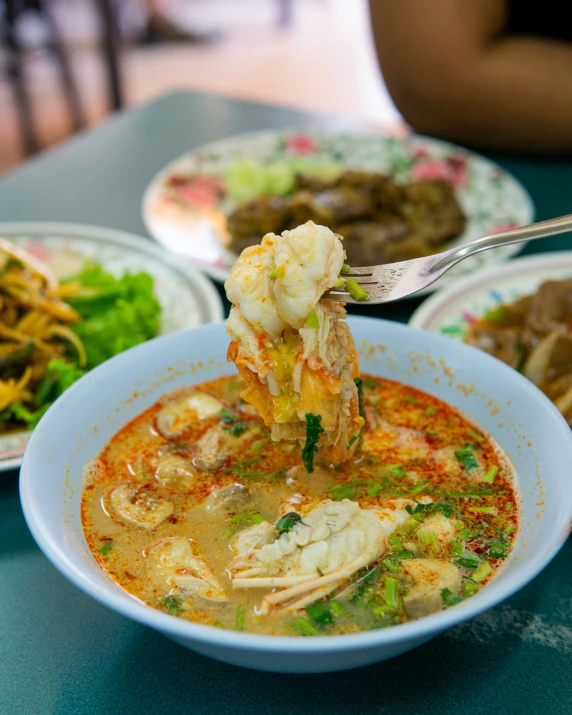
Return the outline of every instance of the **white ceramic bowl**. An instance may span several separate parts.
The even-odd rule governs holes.
[[[448,628],[475,615],[505,599],[526,584],[548,564],[567,537],[572,513],[572,493],[569,470],[572,462],[572,432],[553,405],[532,384],[506,365],[471,347],[395,323],[363,318],[350,318],[350,325],[361,354],[361,370],[408,383],[458,407],[493,435],[510,456],[518,472],[522,505],[522,528],[514,552],[496,579],[479,594],[459,605],[420,620],[385,629],[344,636],[292,637],[259,636],[197,625],[150,608],[121,590],[98,566],[84,539],[79,516],[83,464],[95,457],[109,438],[126,422],[156,401],[161,394],[184,384],[196,383],[234,372],[225,360],[228,338],[222,322],[152,340],[110,360],[81,379],[52,406],[34,432],[25,455],[21,475],[21,494],[26,520],[38,544],[55,566],[82,590],[119,613],[159,631],[191,649],[226,662],[264,670],[284,672],[320,672],[347,669],[390,658],[418,646]]]

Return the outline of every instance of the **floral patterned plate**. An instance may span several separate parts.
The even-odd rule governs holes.
[[[222,302],[218,293],[210,281],[188,263],[177,259],[148,240],[119,231],[99,227],[60,223],[35,223],[0,223],[0,235],[17,245],[24,248],[51,267],[58,277],[63,278],[78,272],[87,260],[96,261],[112,274],[121,275],[126,271],[146,271],[155,278],[155,292],[162,307],[161,334],[168,333],[197,326],[204,323],[218,321],[223,318]],[[0,472],[19,467],[30,434],[27,430],[0,435]]]
[[[169,249],[193,258],[204,271],[217,280],[225,281],[237,256],[227,249],[229,238],[226,228],[226,217],[237,203],[231,197],[243,194],[244,200],[256,194],[256,177],[245,176],[242,187],[236,165],[247,160],[251,166],[266,168],[274,186],[284,186],[283,166],[294,165],[300,171],[362,169],[388,174],[403,182],[425,178],[443,178],[455,185],[458,198],[468,219],[466,231],[453,243],[462,243],[504,228],[531,223],[535,212],[530,197],[514,177],[483,157],[451,144],[419,136],[400,138],[361,134],[262,132],[242,135],[207,145],[176,159],[155,176],[145,193],[142,208],[144,220],[151,235]],[[461,275],[470,275],[480,267],[508,259],[522,248],[522,243],[477,254],[454,267],[438,282],[437,288]]]
[[[471,324],[491,310],[503,303],[510,303],[523,296],[535,292],[540,284],[548,280],[572,279],[572,251],[563,251],[537,254],[516,259],[507,264],[491,267],[480,271],[473,276],[459,281],[424,301],[420,307],[414,312],[409,321],[410,326],[427,330],[447,336],[459,341],[463,341]]]

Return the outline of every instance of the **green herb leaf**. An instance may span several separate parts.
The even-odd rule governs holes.
[[[113,543],[112,540],[108,540],[110,541],[107,541],[101,546],[99,550],[102,555],[105,556],[111,551],[113,547]]]
[[[318,630],[305,618],[296,618],[291,624],[291,628],[296,632],[301,635],[307,636],[318,635]]]
[[[467,472],[470,472],[476,469],[478,469],[479,465],[477,461],[471,448],[463,448],[455,451],[455,455],[458,460],[464,467]]]
[[[363,379],[360,377],[353,379],[357,389],[358,399],[358,403],[359,415],[365,420],[366,415],[365,414],[364,400],[363,387]]]
[[[238,421],[240,418],[225,407],[223,407],[219,413],[221,420],[224,424],[232,424]]]
[[[249,429],[250,425],[248,422],[236,422],[231,425],[224,428],[224,431],[235,437],[239,437],[245,432]]]
[[[181,610],[180,600],[171,596],[167,596],[164,600],[164,605],[167,611],[173,615],[177,615]]]
[[[461,597],[451,592],[448,588],[441,589],[441,596],[443,603],[447,606],[452,606],[457,604],[463,601]]]
[[[278,520],[275,525],[275,529],[279,534],[286,533],[292,529],[296,524],[301,522],[302,520],[299,514],[295,512],[289,512]]]
[[[318,445],[320,434],[324,432],[324,429],[321,425],[321,415],[314,415],[308,412],[306,415],[306,441],[302,453],[302,461],[308,473],[314,472],[314,466],[313,462],[315,455],[319,449]]]
[[[314,603],[305,608],[306,612],[314,622],[322,626],[333,623],[334,619],[331,609],[328,604],[322,603]]]

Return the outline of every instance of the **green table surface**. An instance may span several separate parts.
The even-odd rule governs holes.
[[[445,713],[482,714],[544,713],[549,715],[572,712],[572,549],[570,541],[542,574],[513,598],[470,622],[457,627],[412,652],[389,661],[345,673],[309,676],[260,673],[222,664],[187,650],[162,636],[104,608],[67,582],[39,551],[25,523],[19,501],[17,472],[0,474],[0,715],[164,713],[326,715],[344,713],[408,715]],[[175,156],[203,143],[249,130],[296,127],[359,128],[353,121],[303,113],[197,93],[176,92],[140,109],[127,112],[34,159],[0,180],[0,220],[51,220],[96,224],[145,234],[140,212],[141,194],[154,173]],[[522,159],[490,156],[518,177],[531,194],[540,220],[572,212],[572,161]],[[405,322],[420,301],[410,301],[362,312]],[[548,239],[528,246],[525,253],[572,248],[570,236]]]

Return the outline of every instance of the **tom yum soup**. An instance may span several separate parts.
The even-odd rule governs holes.
[[[87,468],[81,515],[87,542],[102,568],[126,591],[151,606],[200,624],[270,635],[341,634],[391,626],[450,607],[483,589],[509,556],[519,525],[513,468],[493,439],[451,406],[407,385],[368,375],[359,376],[357,356],[342,304],[319,300],[323,293],[342,279],[345,254],[341,240],[324,227],[307,224],[280,237],[267,235],[260,246],[245,249],[226,286],[233,308],[227,325],[231,338],[229,354],[241,374],[173,391],[124,427]]]

